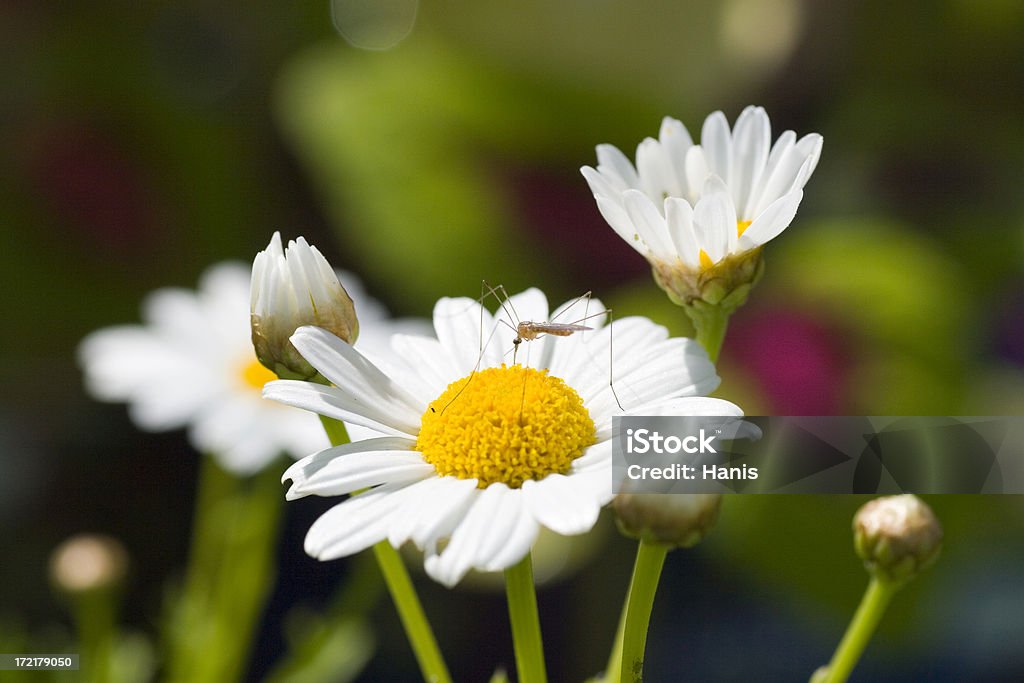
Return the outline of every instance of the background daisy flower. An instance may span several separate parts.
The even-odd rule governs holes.
[[[758,248],[781,233],[792,221],[803,195],[802,189],[818,164],[823,138],[815,132],[798,139],[793,131],[785,131],[772,146],[769,118],[762,107],[749,106],[741,113],[732,131],[721,110],[709,115],[703,123],[700,144],[696,146],[683,123],[667,117],[663,120],[658,140],[647,138],[637,146],[635,166],[618,148],[607,144],[597,146],[598,166],[581,168],[604,218],[617,233],[651,262],[671,265],[679,261],[691,270],[708,269],[728,256]]]
[[[385,539],[397,548],[410,541],[426,552],[426,573],[446,586],[456,585],[469,570],[499,571],[518,563],[530,549],[542,526],[564,535],[585,533],[595,524],[600,508],[611,500],[612,416],[626,413],[740,415],[739,407],[720,399],[702,398],[720,382],[704,350],[690,339],[669,338],[666,330],[644,318],[624,318],[605,328],[597,318],[586,321],[595,330],[566,337],[542,337],[518,349],[517,365],[510,365],[513,333],[505,306],[495,317],[473,299],[445,299],[436,304],[433,317],[437,339],[394,335],[391,358],[375,362],[322,329],[303,326],[292,338],[295,349],[335,386],[288,380],[273,381],[263,389],[267,398],[377,430],[386,436],[330,448],[305,458],[288,469],[283,478],[292,481],[288,499],[309,495],[336,496],[369,489],[335,506],[313,524],[304,543],[307,553],[324,561],[350,555]],[[549,314],[545,295],[533,288],[510,298],[508,308],[526,320],[577,320],[603,308],[599,301],[578,299]],[[609,358],[614,364],[614,394],[609,382]]]
[[[223,467],[239,475],[251,474],[263,468],[283,452],[296,459],[328,443],[316,416],[262,400],[261,387],[276,376],[260,364],[253,352],[250,328],[250,268],[236,262],[213,265],[202,275],[197,291],[175,288],[160,289],[147,296],[142,307],[143,325],[125,325],[101,329],[84,338],[77,351],[88,391],[99,400],[128,402],[131,419],[145,431],[163,431],[187,426],[190,441],[197,450],[214,455]],[[355,294],[366,343],[373,344],[391,332],[384,308],[367,297],[354,275],[338,273],[344,285]]]

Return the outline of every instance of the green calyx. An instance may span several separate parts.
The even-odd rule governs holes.
[[[693,317],[692,310],[699,315],[702,309],[713,307],[721,309],[730,314],[745,303],[753,286],[760,280],[764,272],[764,263],[762,257],[762,246],[742,253],[730,255],[709,267],[691,268],[677,259],[675,263],[653,262],[652,269],[654,279],[674,303],[687,309],[687,313]]]

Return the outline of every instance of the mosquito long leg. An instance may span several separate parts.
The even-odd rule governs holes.
[[[609,387],[620,411],[625,411],[623,406],[614,387],[614,335],[612,331],[614,320],[612,310],[608,308],[607,313],[609,320]]]
[[[493,295],[494,289],[489,286],[485,281],[482,281],[481,291],[481,295],[477,302],[479,310],[479,347],[476,361],[465,383],[451,400],[441,410],[442,416],[447,408],[454,403],[470,383],[475,375],[480,369],[486,349],[490,344],[497,331],[496,327],[492,329],[485,342],[483,331],[484,325],[484,311],[483,300],[486,295],[483,291],[485,285]],[[431,407],[431,412],[436,412],[435,408]],[[503,290],[504,286],[498,286]]]
[[[543,330],[548,334],[555,334],[559,336],[567,336],[575,332],[583,333],[593,329],[579,324],[588,321],[593,318],[608,315],[608,388],[619,410],[624,411],[623,402],[618,396],[614,383],[614,360],[615,351],[614,347],[615,337],[612,331],[612,325],[614,321],[614,316],[610,308],[606,308],[593,313],[590,312],[591,292],[587,292],[566,305],[551,318],[552,325],[557,318],[566,313],[582,299],[586,300],[583,317],[575,319],[574,323],[555,327],[566,329],[562,331],[553,331]],[[596,365],[597,360],[588,349],[588,354]]]

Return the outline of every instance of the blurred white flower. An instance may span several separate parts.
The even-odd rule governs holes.
[[[701,144],[696,146],[683,123],[667,117],[663,120],[658,140],[647,138],[637,147],[636,166],[615,146],[604,144],[597,147],[598,169],[586,166],[581,169],[607,222],[621,237],[659,269],[685,268],[691,271],[707,270],[729,256],[756,249],[781,233],[792,222],[803,195],[802,189],[815,169],[821,151],[822,137],[814,132],[797,140],[795,132],[786,130],[772,146],[769,118],[762,108],[747,106],[731,131],[722,111],[707,116],[701,132]]]
[[[144,431],[163,431],[187,426],[191,443],[196,449],[214,456],[226,468],[240,476],[258,471],[282,453],[297,458],[329,444],[315,415],[261,399],[262,386],[277,377],[259,363],[254,353],[250,329],[250,269],[240,263],[223,263],[210,267],[201,278],[198,291],[175,288],[159,289],[146,297],[142,311],[143,325],[125,325],[98,330],[85,338],[78,349],[88,391],[99,400],[128,402],[131,419]],[[364,344],[381,343],[381,338],[399,329],[423,330],[425,326],[410,322],[394,328],[379,303],[367,298],[357,301],[364,328]],[[361,287],[353,276],[340,272],[339,277],[365,298]]]
[[[738,407],[720,399],[702,398],[719,384],[714,367],[701,347],[690,339],[669,338],[666,330],[644,318],[625,318],[605,328],[597,318],[587,320],[594,330],[568,337],[541,336],[519,355],[524,364],[505,366],[511,339],[490,331],[515,328],[504,309],[495,317],[471,299],[440,299],[434,310],[436,339],[394,335],[391,358],[373,361],[320,328],[302,327],[291,339],[297,350],[335,386],[292,380],[272,381],[263,391],[268,398],[376,430],[384,436],[324,450],[295,463],[283,476],[292,481],[289,500],[309,495],[339,496],[367,489],[336,506],[314,523],[305,539],[306,552],[323,560],[351,555],[386,539],[397,549],[409,540],[425,552],[426,573],[449,587],[459,582],[469,570],[499,571],[514,565],[530,551],[542,526],[565,536],[588,532],[612,494],[611,452],[612,416],[630,413],[647,415],[672,414],[740,415]],[[533,288],[510,298],[507,308],[530,320],[550,320],[567,311],[566,319],[578,319],[588,307],[602,311],[600,301],[576,299],[550,317],[545,295]],[[611,326],[614,330],[614,392],[607,371],[594,359],[612,359]]]

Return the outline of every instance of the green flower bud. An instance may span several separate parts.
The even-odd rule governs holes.
[[[860,508],[854,518],[853,524],[855,549],[870,573],[880,579],[897,582],[907,581],[932,564],[939,555],[943,534],[941,525],[928,505],[914,495],[906,494],[874,499]]]
[[[700,542],[713,526],[717,518],[722,499],[721,494],[663,494],[621,493],[614,498],[613,503],[619,529],[626,535],[653,543],[675,547],[690,547]]]
[[[316,371],[298,352],[289,340],[297,328],[308,325],[324,328],[348,343],[354,343],[358,333],[358,324],[352,300],[340,283],[334,271],[320,252],[301,237],[289,243],[287,249],[283,249],[280,234],[276,231],[268,247],[257,255],[253,265],[251,292],[251,318],[252,340],[258,358],[263,365],[281,377],[308,379],[317,375]]]

